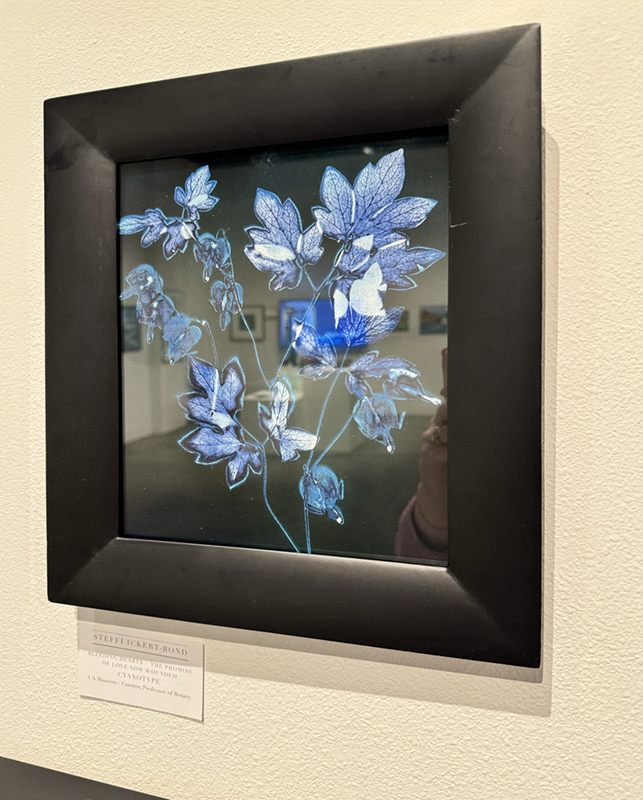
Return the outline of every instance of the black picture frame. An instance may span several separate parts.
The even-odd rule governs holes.
[[[447,656],[535,667],[541,662],[541,323],[542,297],[540,28],[526,26],[272,64],[53,99],[45,102],[48,594],[53,602]],[[121,467],[117,207],[117,165],[121,162],[402,131],[424,130],[448,125],[450,190],[449,299],[449,567],[128,538],[121,537]]]

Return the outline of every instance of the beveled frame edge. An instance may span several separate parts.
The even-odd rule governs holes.
[[[248,68],[50,100],[45,103],[48,589],[50,601],[119,611],[531,667],[540,665],[541,597],[541,141],[539,25],[520,27]],[[449,125],[450,179],[450,304],[449,568],[325,556],[310,556],[225,547],[120,538],[120,413],[117,318],[116,164],[122,161]]]

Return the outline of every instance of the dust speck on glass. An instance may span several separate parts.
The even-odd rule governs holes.
[[[448,173],[446,137],[428,135],[235,153],[121,164],[119,168],[121,298],[128,341],[133,339],[131,313],[145,330],[146,345],[122,351],[124,535],[399,560],[394,548],[398,521],[416,492],[422,436],[441,401],[441,350],[446,346],[446,325],[427,337],[426,308],[447,308]],[[231,336],[233,324],[244,330],[243,339]]]

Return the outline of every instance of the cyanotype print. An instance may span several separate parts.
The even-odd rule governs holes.
[[[434,348],[390,335],[410,313],[417,327],[426,304],[446,304],[446,143],[426,138],[302,151],[208,157],[207,163],[179,159],[121,166],[121,300],[135,311],[151,347],[162,343],[166,360],[123,362],[125,534],[380,558],[405,558],[394,550],[396,524],[416,491],[422,433],[443,401],[439,373],[446,336]],[[441,267],[433,282],[426,280],[434,264]],[[403,444],[398,468],[398,437]]]

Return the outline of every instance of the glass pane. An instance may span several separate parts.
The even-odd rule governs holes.
[[[120,165],[124,535],[372,558],[437,562],[446,561],[446,411],[444,396],[447,332],[448,167],[446,136],[426,135],[208,155]]]

